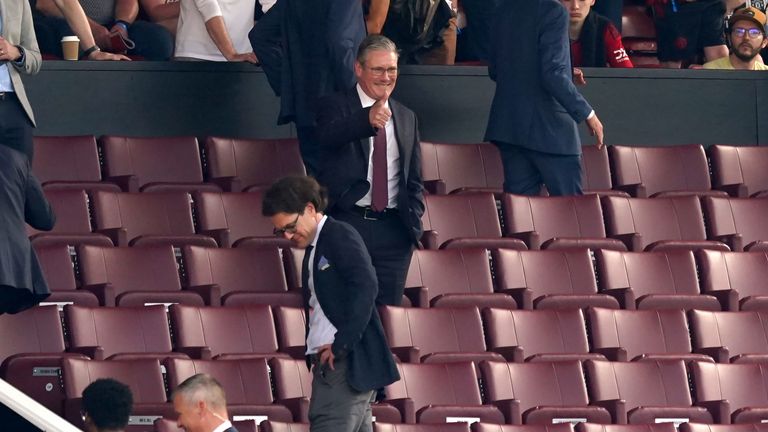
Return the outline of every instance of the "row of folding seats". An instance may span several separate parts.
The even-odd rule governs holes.
[[[549,425],[501,425],[476,422],[470,425],[465,422],[434,425],[426,424],[411,425],[407,424],[392,424],[374,423],[373,432],[678,432],[731,432],[763,432],[768,431],[768,424],[718,425],[713,425],[694,423],[682,423],[677,430],[672,422],[643,425],[607,425],[592,423],[579,423],[575,426],[569,423]],[[285,423],[269,421],[264,421],[259,427],[260,432],[309,432],[309,425],[304,423]],[[155,432],[176,432],[181,430],[166,428],[157,427]]]
[[[284,175],[305,173],[296,139],[245,140],[209,137],[201,149],[195,136],[154,138],[103,136],[97,142],[94,136],[69,136],[65,137],[34,137],[35,155],[33,171],[46,189],[80,189],[134,192],[183,191],[221,191],[236,192],[262,188]]]

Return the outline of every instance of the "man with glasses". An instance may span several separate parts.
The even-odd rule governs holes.
[[[179,428],[183,428],[186,432],[237,432],[230,422],[227,410],[225,393],[220,383],[214,378],[207,374],[200,373],[189,377],[173,390],[172,398],[173,408],[177,415],[177,424]]]
[[[398,67],[397,48],[392,41],[382,35],[370,35],[360,44],[354,69],[357,86],[323,99],[319,102],[316,138],[321,150],[321,168],[318,180],[329,189],[329,214],[352,225],[362,236],[376,271],[379,291],[377,300],[378,304],[399,305],[402,300],[406,275],[412,252],[422,233],[421,217],[425,209],[422,184],[419,139],[416,116],[413,112],[390,97],[397,81]]]
[[[385,337],[383,329],[375,304],[377,285],[375,272],[361,236],[353,227],[324,214],[327,199],[325,191],[312,177],[294,176],[280,179],[265,192],[261,213],[270,219],[275,228],[275,234],[288,239],[297,247],[305,250],[302,268],[302,282],[306,320],[306,358],[313,375],[309,413],[311,432],[372,432],[370,403],[374,396],[374,391],[398,380],[399,376]]]
[[[768,70],[768,66],[758,59],[759,52],[768,44],[765,33],[766,15],[758,9],[753,7],[736,10],[729,20],[731,50],[730,55],[704,64],[704,69],[727,69],[750,70]]]

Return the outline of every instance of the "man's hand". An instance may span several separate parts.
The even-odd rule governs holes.
[[[128,39],[128,32],[126,28],[122,25],[118,24],[114,24],[110,30],[110,33],[118,32],[119,33],[124,37],[122,38]]]
[[[243,53],[235,54],[226,59],[230,62],[248,62],[254,64],[258,64],[259,62],[257,56],[252,52],[248,53]]]
[[[0,37],[0,61],[16,61],[21,57],[21,53],[17,47],[10,43],[4,38]]]
[[[331,370],[335,370],[334,365],[334,360],[335,358],[332,351],[332,344],[326,344],[319,348],[320,357],[320,361],[321,365],[327,364]]]
[[[601,149],[604,143],[604,133],[603,126],[596,114],[590,118],[586,120],[588,126],[590,130],[590,134],[596,137],[596,145],[598,149]]]
[[[104,49],[104,48],[111,49],[110,31],[105,27],[95,23],[91,23],[91,28],[94,38],[96,44]]]
[[[88,60],[99,61],[131,61],[130,57],[120,54],[115,54],[97,50],[88,55]]]
[[[583,71],[579,68],[573,68],[573,81],[575,85],[580,86],[585,86],[586,82]]]
[[[369,121],[371,125],[375,128],[379,129],[384,128],[387,122],[391,117],[391,112],[386,106],[387,99],[381,99],[376,101],[369,111]]]

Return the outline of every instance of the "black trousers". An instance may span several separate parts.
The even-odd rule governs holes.
[[[0,144],[12,148],[25,154],[31,162],[33,155],[33,127],[31,122],[14,92],[3,93],[0,99]]]
[[[513,194],[534,196],[539,195],[542,184],[546,186],[551,196],[582,195],[580,155],[563,155],[540,152],[509,144],[497,143],[501,156],[504,172],[504,192]]]
[[[407,273],[414,247],[410,237],[408,229],[396,213],[388,213],[378,220],[365,219],[362,214],[355,211],[341,210],[336,209],[330,215],[336,219],[349,223],[360,233],[371,257],[377,275],[379,286],[379,292],[376,300],[377,305],[401,305]]]

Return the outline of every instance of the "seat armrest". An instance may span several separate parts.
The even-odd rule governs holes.
[[[499,409],[504,416],[507,424],[522,425],[522,415],[520,405],[520,401],[515,399],[505,399],[491,402],[493,406]]]
[[[401,414],[403,423],[410,424],[416,424],[416,412],[414,402],[411,398],[401,398],[399,399],[388,399],[384,401],[395,407]]]
[[[712,416],[715,424],[731,424],[731,415],[730,402],[726,400],[716,400],[714,401],[700,401],[696,403],[696,405],[706,409]]]
[[[741,198],[745,198],[749,197],[749,193],[748,188],[745,184],[734,184],[722,185],[717,187],[713,187],[713,189],[722,191],[726,192],[729,196],[734,197]]]
[[[242,188],[241,182],[239,178],[233,176],[221,177],[211,178],[207,181],[218,186],[226,192],[241,192]]]
[[[105,182],[111,182],[116,184],[125,192],[139,192],[139,186],[138,177],[134,175],[124,175],[118,176],[107,177],[102,180]]]
[[[430,194],[437,195],[443,195],[447,194],[447,187],[444,181],[440,179],[434,180],[427,180],[423,181],[423,185],[425,190],[427,190]]]
[[[618,288],[608,289],[600,291],[600,293],[608,295],[615,298],[618,302],[621,308],[621,309],[634,310],[636,309],[636,301],[634,293],[631,288],[623,287],[625,288]]]
[[[221,306],[221,287],[217,284],[207,284],[205,285],[192,286],[185,288],[186,291],[190,291],[194,292],[198,294],[202,297],[204,301],[207,306]]]
[[[532,310],[533,308],[533,294],[531,290],[527,288],[505,288],[497,290],[497,292],[509,295],[514,299],[517,304],[519,309]]]
[[[124,246],[128,246],[127,229],[120,227],[118,228],[114,228],[102,229],[94,230],[94,233],[102,234],[106,236],[112,240],[113,244],[118,247]]]
[[[212,357],[212,353],[210,347],[204,346],[190,346],[188,347],[179,347],[175,348],[175,351],[185,354],[193,359],[210,360]]]
[[[414,347],[393,347],[389,349],[401,362],[410,363],[421,363],[420,354],[420,350],[418,347]]]
[[[730,356],[729,349],[725,347],[703,347],[703,348],[694,349],[694,353],[706,355],[713,358],[715,362],[720,363],[730,363]]]
[[[626,349],[621,347],[605,347],[603,348],[596,348],[592,349],[592,352],[605,356],[609,361],[626,362],[628,359],[628,355]]]
[[[497,353],[501,355],[509,362],[520,363],[524,362],[525,358],[524,349],[518,346],[503,346],[490,349],[490,351]]]
[[[730,289],[726,290],[703,291],[702,294],[710,295],[716,298],[720,303],[723,311],[739,311],[739,293],[735,290]]]
[[[733,234],[729,234],[725,235],[713,236],[712,240],[719,241],[726,244],[732,251],[736,252],[740,252],[744,250],[744,244],[742,235],[738,233]]]
[[[426,308],[430,307],[427,287],[408,287],[404,289],[404,294],[410,301],[413,307],[417,307]]]
[[[624,400],[616,399],[611,400],[597,401],[592,402],[591,405],[601,407],[607,410],[610,414],[612,418],[614,424],[627,424],[627,414],[626,403]]]
[[[625,234],[619,234],[611,236],[610,237],[618,240],[624,243],[628,251],[639,252],[643,252],[643,244],[642,235],[639,233],[629,233]]]
[[[308,417],[309,405],[309,399],[306,397],[295,397],[297,398],[280,399],[276,400],[276,403],[286,406],[292,413],[294,422],[300,422],[305,423],[309,421]]]
[[[515,238],[521,240],[528,246],[529,250],[539,250],[541,247],[541,241],[540,234],[536,231],[525,231],[527,232],[507,233],[506,232],[505,237],[511,238]]]
[[[437,231],[432,230],[428,230],[423,232],[421,239],[421,243],[424,249],[433,250],[437,250],[439,247],[439,235]]]
[[[214,239],[220,248],[229,248],[232,246],[230,236],[230,230],[227,228],[222,228],[223,229],[200,230],[199,234],[211,237]]]
[[[68,352],[85,355],[86,356],[93,360],[104,360],[104,351],[103,347],[99,346],[83,346],[81,347],[72,347],[68,349]]]
[[[98,298],[101,305],[111,307],[115,306],[116,296],[115,297],[114,287],[109,283],[105,283],[101,284],[97,284],[82,286],[80,289],[88,291],[93,293]]]
[[[628,193],[633,197],[642,198],[648,198],[647,190],[645,185],[641,183],[638,184],[614,185],[613,189],[621,191]]]

